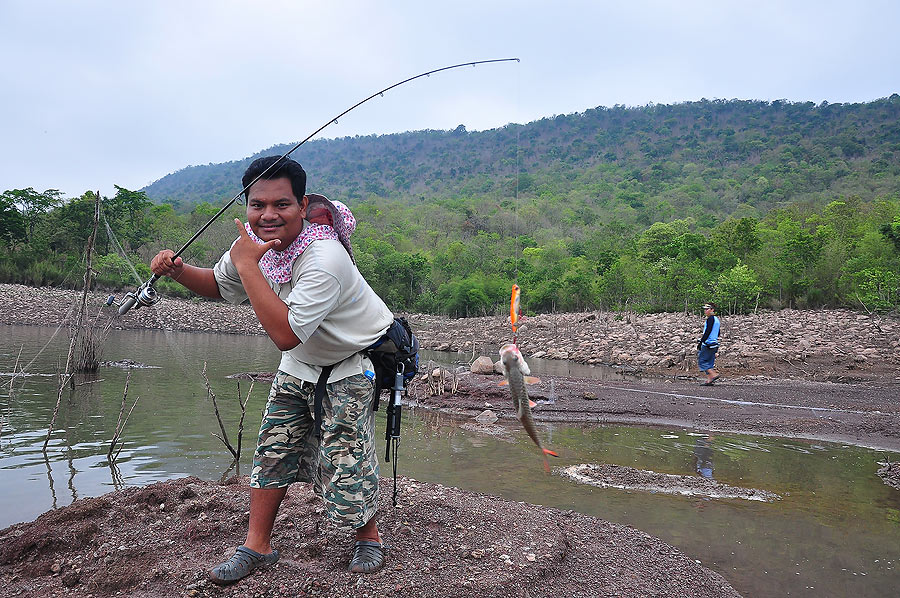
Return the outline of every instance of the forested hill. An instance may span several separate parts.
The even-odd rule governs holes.
[[[565,197],[576,211],[603,219],[614,218],[642,225],[691,215],[709,226],[734,213],[761,215],[788,202],[811,201],[819,205],[852,194],[865,200],[900,190],[900,96],[896,95],[868,103],[844,104],[706,100],[670,105],[600,108],[482,132],[452,131],[420,131],[388,135],[312,140],[292,154],[309,171],[309,190],[353,203],[375,197],[398,199],[408,204],[424,198],[492,197],[498,199],[515,195],[517,170],[519,195]],[[243,160],[223,164],[189,167],[160,179],[143,189],[153,200],[187,208],[202,201],[218,204],[239,191],[240,174],[253,157],[286,152],[292,145],[276,146]]]
[[[309,189],[348,203],[359,223],[352,239],[358,268],[393,310],[463,315],[501,314],[508,309],[512,282],[521,286],[523,308],[529,313],[599,309],[665,311],[693,309],[712,299],[727,313],[779,307],[847,306],[863,310],[900,309],[900,94],[884,99],[858,105],[744,101],[702,101],[671,105],[600,108],[482,132],[434,131],[311,141],[293,154],[309,171]],[[136,192],[118,188],[115,197],[60,199],[58,190],[10,189],[0,195],[0,282],[76,286],[84,279],[82,262],[98,199],[105,219],[96,241],[98,257],[93,266],[98,286],[125,288],[135,285],[132,265],[145,281],[150,274],[147,264],[160,248],[178,248],[240,189],[240,177],[253,156],[239,162],[186,168]],[[191,265],[213,265],[235,238],[233,217],[244,217],[236,205],[190,246],[184,257]],[[157,285],[163,295],[187,291],[165,277]],[[291,145],[273,147],[257,155],[284,153]]]

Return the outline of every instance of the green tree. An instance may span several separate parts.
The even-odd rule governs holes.
[[[895,272],[881,268],[867,268],[853,275],[856,289],[856,298],[864,304],[866,308],[884,310],[900,307],[900,276]]]
[[[150,212],[153,204],[144,191],[132,191],[116,185],[116,195],[112,198],[103,198],[102,210],[114,233],[127,251],[136,249],[151,239],[152,231]]]
[[[3,201],[18,207],[24,222],[28,243],[33,240],[35,227],[42,218],[61,203],[61,192],[54,189],[49,189],[41,193],[36,192],[33,188],[29,187],[25,189],[6,190],[2,195]]]
[[[759,223],[757,219],[750,217],[742,217],[740,218],[729,218],[716,227],[712,235],[717,251],[730,253],[744,261],[761,247],[762,243],[758,231]]]
[[[14,201],[4,193],[0,198],[0,238],[8,245],[12,245],[19,241],[26,240],[26,232],[25,221],[22,215],[17,208]]]
[[[880,233],[889,241],[894,245],[898,252],[900,252],[900,216],[897,216],[892,222],[884,224],[879,227]]]
[[[715,287],[715,294],[723,304],[727,305],[730,314],[745,313],[754,307],[762,288],[758,281],[757,277],[751,268],[744,264],[739,262],[736,266],[718,276]]]

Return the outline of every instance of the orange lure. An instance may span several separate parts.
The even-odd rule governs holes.
[[[517,333],[518,323],[520,315],[520,289],[517,284],[513,284],[512,289],[510,307],[510,318],[512,329],[514,335]]]

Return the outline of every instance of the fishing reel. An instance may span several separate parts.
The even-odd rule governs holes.
[[[154,286],[157,277],[155,275],[139,287],[135,292],[127,293],[124,298],[118,309],[118,315],[123,315],[133,308],[144,306],[152,306],[158,302],[160,298]]]

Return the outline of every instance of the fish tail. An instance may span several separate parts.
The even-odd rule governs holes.
[[[549,462],[546,455],[551,455],[555,457],[560,457],[557,453],[549,449],[541,447],[543,460],[544,464],[544,469],[547,474],[551,473]]]

